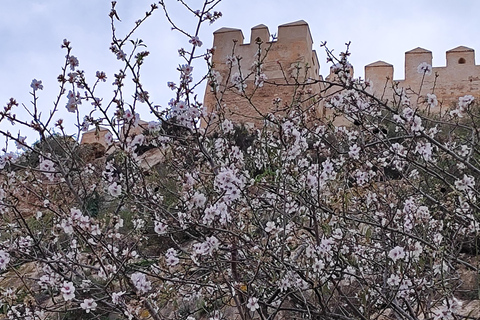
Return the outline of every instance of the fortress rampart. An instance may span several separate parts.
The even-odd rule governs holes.
[[[263,126],[263,115],[272,112],[286,112],[281,110],[283,105],[290,105],[299,94],[303,96],[298,100],[307,101],[309,97],[317,97],[309,102],[318,115],[325,115],[320,97],[334,94],[339,88],[324,89],[323,83],[314,81],[296,92],[294,86],[297,80],[300,84],[307,80],[322,80],[317,54],[312,48],[313,42],[308,24],[302,20],[278,26],[277,38],[272,42],[268,27],[264,25],[255,26],[251,30],[250,42],[245,43],[243,33],[240,29],[222,28],[214,32],[214,53],[212,59],[214,70],[220,74],[220,87],[215,97],[212,87],[207,85],[204,102],[209,111],[215,111],[220,107],[226,106],[225,116],[237,122],[250,123]],[[475,52],[471,48],[460,46],[446,52],[446,67],[433,67],[430,75],[424,75],[418,72],[418,66],[422,63],[432,64],[432,52],[422,48],[416,48],[405,53],[405,80],[393,80],[394,66],[383,61],[378,61],[365,66],[365,78],[371,81],[370,91],[378,97],[391,100],[393,96],[392,86],[395,84],[411,93],[418,94],[422,97],[429,93],[435,93],[439,102],[444,108],[449,107],[458,101],[458,97],[469,94],[480,99],[480,65],[475,65]],[[252,67],[257,59],[259,44],[263,55],[268,48],[268,53],[263,61],[262,71],[268,79],[262,86],[257,88],[250,101],[241,95],[231,82],[232,74],[239,72],[244,76],[252,73]],[[103,129],[97,133],[94,129],[82,135],[82,144],[98,142],[106,147],[104,136],[109,130]],[[255,87],[253,74],[245,82],[247,86],[245,92],[248,97]],[[229,55],[241,57],[240,64],[232,65],[227,63]],[[335,81],[335,74],[331,71],[326,80]],[[273,100],[279,98],[283,104],[274,106]],[[349,72],[353,75],[353,66]]]
[[[271,35],[267,26],[263,25],[257,25],[251,29],[250,43],[244,43],[244,38],[243,33],[240,29],[226,28],[222,28],[214,32],[214,42],[215,52],[213,59],[216,70],[220,71],[228,69],[226,62],[226,57],[233,54],[242,57],[241,64],[243,74],[248,74],[252,65],[255,61],[258,48],[257,42],[257,38],[263,42],[262,49],[270,48],[264,64],[264,71],[268,73],[269,79],[283,79],[283,75],[279,66],[279,62],[285,70],[294,67],[297,63],[308,64],[310,68],[307,76],[313,78],[318,78],[319,74],[319,63],[315,50],[312,49],[313,42],[309,27],[303,20],[278,26],[278,34],[274,42],[270,41]],[[235,52],[233,53],[234,41],[236,42],[235,47]]]
[[[250,43],[244,43],[244,37],[241,29],[222,28],[214,32],[214,41],[213,46],[215,50],[212,60],[216,71],[220,74],[221,84],[216,97],[211,87],[207,86],[205,96],[205,104],[210,111],[215,110],[228,101],[228,109],[225,116],[236,121],[247,123],[262,124],[262,115],[274,111],[273,99],[280,98],[285,103],[290,104],[295,97],[293,86],[285,85],[295,83],[296,79],[302,83],[307,79],[317,80],[321,79],[319,72],[320,67],[316,53],[312,48],[313,42],[308,24],[304,20],[291,23],[285,24],[278,27],[278,35],[272,42],[269,30],[266,25],[259,25],[251,28]],[[251,73],[256,59],[260,41],[261,55],[262,59],[267,49],[268,53],[263,61],[262,72],[267,78],[262,87],[257,87],[250,103],[234,89],[231,80],[234,73],[241,73],[244,77],[251,74],[247,79],[245,92],[247,96],[255,89],[255,75]],[[321,85],[317,83],[307,86],[306,92],[311,96],[320,93]],[[240,64],[231,66],[227,61],[228,56],[236,56],[241,57]],[[222,100],[217,100],[218,96],[222,96]],[[253,108],[253,104],[257,109]]]
[[[278,26],[278,38],[274,42],[270,42],[270,33],[266,25],[259,25],[251,29],[250,43],[245,43],[242,31],[238,29],[224,28],[214,31],[214,41],[215,53],[213,57],[214,69],[220,73],[225,88],[231,86],[229,79],[233,73],[241,71],[242,75],[250,74],[258,48],[257,39],[262,40],[261,49],[269,48],[263,69],[269,81],[255,92],[252,101],[248,102],[238,94],[226,90],[221,101],[216,101],[210,88],[206,89],[205,102],[208,109],[212,110],[227,103],[227,116],[237,121],[258,123],[261,115],[272,111],[272,100],[279,97],[287,104],[291,103],[295,97],[291,87],[282,86],[286,83],[294,83],[293,76],[298,66],[309,68],[305,76],[298,79],[300,83],[306,79],[321,80],[320,69],[316,53],[312,48],[313,41],[308,25],[304,20]],[[391,101],[394,95],[392,87],[397,86],[406,90],[412,97],[412,102],[418,101],[423,102],[427,93],[435,93],[442,108],[449,108],[457,102],[459,97],[469,94],[480,98],[480,65],[475,65],[475,52],[471,48],[460,46],[446,52],[446,66],[433,67],[431,74],[422,74],[417,71],[419,65],[424,62],[432,66],[432,52],[422,48],[416,48],[405,53],[405,79],[397,80],[393,78],[394,66],[381,60],[365,66],[365,78],[371,81],[371,92],[377,96]],[[335,88],[322,92],[323,85],[318,83],[309,87],[310,93],[326,96],[334,93]],[[230,67],[227,63],[227,56],[241,56],[241,66]],[[254,80],[247,80],[247,95],[253,87]],[[335,75],[331,72],[326,80],[335,81]],[[317,113],[325,114],[318,102]],[[353,76],[353,67],[350,72]]]
[[[405,79],[401,80],[393,80],[394,66],[383,61],[378,61],[365,66],[365,78],[372,82],[371,90],[376,96],[388,99],[392,99],[392,85],[398,82],[398,86],[406,89],[412,93],[420,94],[420,96],[424,96],[428,93],[435,93],[439,102],[445,107],[449,107],[458,101],[458,97],[469,94],[475,97],[480,97],[480,65],[475,65],[475,53],[473,49],[464,46],[460,46],[446,52],[446,66],[440,67],[433,67],[430,75],[425,74],[425,76],[417,71],[418,66],[424,62],[432,66],[432,52],[422,48],[416,48],[405,53]]]

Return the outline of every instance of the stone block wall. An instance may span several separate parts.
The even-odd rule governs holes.
[[[393,93],[391,89],[393,83],[398,83],[398,86],[407,89],[407,92],[420,95],[420,102],[429,93],[433,92],[444,109],[453,106],[457,102],[459,97],[466,95],[472,95],[476,98],[480,98],[480,65],[475,65],[475,53],[473,49],[462,46],[446,51],[446,66],[438,67],[432,67],[432,71],[430,75],[426,75],[420,74],[417,70],[418,66],[424,62],[431,65],[433,56],[431,51],[421,48],[414,49],[405,53],[405,79],[397,80],[393,78],[394,67],[386,62],[380,61],[365,66],[365,78],[372,82],[372,93],[379,97],[383,95],[384,98],[391,100]]]
[[[222,28],[214,32],[214,41],[213,46],[215,50],[212,59],[214,70],[220,74],[220,85],[215,95],[211,86],[207,86],[204,101],[208,111],[216,111],[225,106],[225,116],[235,121],[257,125],[263,125],[263,116],[269,113],[281,112],[282,106],[290,104],[299,96],[308,104],[315,104],[314,109],[320,113],[318,99],[322,86],[317,80],[322,80],[319,73],[320,67],[316,53],[312,48],[313,42],[308,24],[304,20],[286,24],[278,26],[278,36],[272,41],[268,28],[264,25],[259,25],[251,28],[250,43],[244,43],[244,36],[240,29]],[[258,58],[257,52],[261,48],[261,58],[268,51],[263,61],[262,71],[268,78],[261,88],[255,86],[255,76],[252,72],[254,63]],[[234,88],[231,79],[235,73],[241,73],[244,77],[250,74],[247,79],[245,92],[247,96],[253,95],[250,100],[241,95],[238,89]],[[228,60],[229,56],[241,57],[240,64],[229,65]],[[279,97],[283,102],[276,108],[272,101]],[[306,81],[312,83],[305,86],[295,86],[295,83],[305,83]]]

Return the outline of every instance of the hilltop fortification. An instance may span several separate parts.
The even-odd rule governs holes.
[[[372,92],[378,97],[383,97],[390,100],[392,96],[392,85],[397,84],[399,87],[407,89],[407,92],[418,94],[423,97],[428,93],[435,93],[439,102],[445,107],[449,107],[457,101],[458,97],[469,94],[479,98],[480,94],[480,65],[475,65],[475,53],[473,49],[464,46],[460,46],[446,52],[446,66],[432,68],[432,73],[424,75],[418,72],[417,68],[422,63],[426,63],[432,66],[432,52],[422,48],[416,48],[405,53],[405,79],[401,80],[393,80],[394,66],[383,61],[378,61],[365,66],[365,79],[369,79],[372,83]]]
[[[327,97],[337,92],[338,88],[325,89],[324,85],[316,80],[323,80],[319,73],[320,67],[316,53],[312,48],[313,41],[308,24],[304,20],[278,26],[278,38],[272,41],[268,28],[264,25],[259,25],[251,29],[250,43],[244,43],[244,35],[240,29],[222,28],[214,32],[214,44],[215,51],[213,58],[214,69],[219,73],[222,84],[214,96],[212,87],[206,87],[205,104],[210,111],[218,109],[222,106],[228,106],[225,115],[235,121],[259,123],[265,114],[278,111],[279,107],[272,104],[273,99],[280,98],[284,106],[295,101],[308,101],[308,97],[314,97],[309,103],[316,102],[317,115],[326,115],[321,105],[322,97]],[[431,73],[423,75],[417,71],[419,64],[426,63],[432,66],[432,52],[422,48],[416,48],[405,53],[405,79],[395,81],[393,77],[394,66],[381,60],[365,66],[365,79],[369,79],[372,85],[370,89],[377,97],[392,101],[393,95],[393,87],[402,88],[414,97],[421,96],[418,101],[422,102],[427,93],[435,93],[438,101],[444,109],[456,103],[458,97],[469,94],[475,97],[480,97],[480,65],[475,65],[475,54],[473,49],[462,46],[446,51],[446,66],[433,67]],[[228,90],[233,88],[232,78],[237,72],[243,76],[250,75],[245,82],[246,86],[246,96],[252,94],[255,87],[255,77],[252,67],[256,61],[259,47],[264,55],[268,51],[263,64],[263,71],[268,79],[262,87],[258,88],[250,100],[244,98],[238,91]],[[314,83],[298,91],[293,88],[292,84],[299,83],[309,79]],[[240,65],[231,65],[227,62],[233,57],[241,57]],[[326,80],[335,81],[335,76],[331,71]],[[305,95],[298,100],[298,93]],[[353,67],[350,72],[353,76]]]
[[[267,26],[259,25],[251,28],[250,42],[246,43],[241,29],[222,28],[214,32],[214,53],[212,58],[213,68],[218,74],[218,87],[207,86],[204,101],[209,111],[217,111],[225,107],[225,117],[238,122],[262,125],[264,116],[269,113],[287,113],[286,106],[298,103],[315,112],[317,116],[325,116],[327,111],[322,107],[322,98],[335,94],[339,89],[335,87],[327,88],[321,83],[320,66],[316,52],[312,49],[313,41],[308,24],[302,20],[278,26],[278,36],[273,39]],[[449,107],[458,101],[458,97],[469,94],[480,98],[480,65],[475,65],[475,52],[471,48],[460,46],[446,52],[446,66],[433,68],[430,74],[422,74],[418,72],[418,66],[423,63],[432,64],[432,52],[422,48],[416,48],[405,53],[405,80],[393,80],[394,66],[383,61],[378,61],[365,66],[365,78],[371,81],[370,91],[377,97],[392,100],[394,86],[406,89],[407,93],[418,94],[423,97],[428,93],[435,93],[439,102],[444,108]],[[104,137],[108,130],[102,129],[98,133],[95,129],[83,134],[81,144],[97,142],[105,146]],[[256,77],[255,65],[257,61],[261,61],[261,70],[266,79],[261,86],[255,85]],[[246,79],[244,91],[238,89],[232,81],[236,73]],[[335,82],[335,75],[331,68],[327,80]],[[336,124],[343,124],[341,118]],[[349,72],[353,75],[353,66]]]
[[[320,68],[316,52],[312,49],[313,41],[308,24],[304,21],[298,21],[278,26],[278,36],[272,40],[271,34],[266,25],[259,25],[252,28],[249,44],[244,42],[244,35],[240,29],[222,28],[214,32],[214,54],[212,60],[214,68],[218,73],[219,83],[217,90],[207,85],[205,97],[205,104],[210,111],[216,111],[228,102],[228,107],[225,116],[236,121],[258,124],[262,123],[264,115],[271,112],[286,112],[282,109],[285,104],[289,105],[296,101],[303,101],[309,108],[318,110],[318,99],[314,99],[321,90],[321,84],[314,81],[322,79],[319,73]],[[256,86],[256,64],[259,59],[262,63],[261,72],[267,78],[261,86]],[[244,92],[235,87],[234,80],[239,75],[246,78]],[[312,83],[300,88],[295,88],[295,83],[302,83],[306,81]],[[252,97],[250,101],[244,97]],[[277,104],[272,103],[276,100]]]

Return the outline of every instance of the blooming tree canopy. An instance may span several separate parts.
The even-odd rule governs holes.
[[[224,60],[232,72],[221,76],[210,61],[215,48],[205,48],[198,36],[201,24],[215,22],[222,14],[214,10],[219,1],[205,0],[199,10],[184,2],[185,8],[198,22],[197,30],[180,30],[171,19],[172,27],[185,35],[186,48],[178,50],[185,61],[178,67],[179,79],[168,82],[174,96],[165,109],[153,103],[140,76],[149,54],[143,41],[134,38],[134,31],[160,7],[170,20],[164,1],[154,4],[128,35],[119,39],[113,26],[111,51],[125,66],[112,76],[98,70],[94,84],[89,84],[69,41],[62,42],[67,56],[59,78],[60,95],[49,113],[39,113],[36,100],[44,88],[40,79],[31,81],[33,99],[28,120],[15,116],[20,105],[13,97],[0,112],[0,123],[10,122],[38,133],[39,142],[28,146],[25,137],[0,129],[0,133],[21,152],[17,153],[5,149],[0,159],[0,286],[3,315],[9,319],[107,319],[263,319],[454,319],[461,310],[459,268],[478,271],[478,265],[465,255],[477,252],[479,172],[479,112],[474,96],[460,97],[457,105],[442,113],[434,93],[415,97],[396,87],[394,96],[382,101],[368,92],[368,82],[351,77],[348,48],[339,58],[326,49],[339,77],[326,85],[337,88],[334,94],[308,92],[309,79],[292,82],[292,101],[272,100],[272,112],[261,116],[264,124],[251,128],[227,118],[228,101],[223,99],[227,91],[251,103],[253,94],[269,81],[261,64],[268,51],[259,49],[251,74],[236,72],[242,61],[234,52]],[[107,127],[100,157],[89,157],[92,146],[82,145],[68,134],[73,125],[79,132]],[[203,82],[212,88],[218,103],[209,110],[198,100],[195,92]],[[113,97],[98,97],[95,90],[107,80],[113,82]],[[157,120],[145,124],[137,110],[138,104],[146,104]],[[75,124],[57,118],[57,109],[64,108],[78,116]],[[192,62],[203,59],[209,67],[207,75],[196,74]],[[318,103],[331,110],[332,118],[319,117]],[[420,64],[417,71],[430,77],[431,66]],[[113,0],[110,15],[114,27],[118,16]],[[134,92],[125,92],[125,81],[134,81]],[[161,160],[149,165],[147,155],[154,153]],[[350,123],[345,126],[334,125],[337,116]]]

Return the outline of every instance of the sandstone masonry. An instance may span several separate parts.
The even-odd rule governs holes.
[[[446,66],[442,67],[433,67],[431,75],[425,75],[418,73],[417,67],[424,62],[432,66],[432,52],[422,48],[416,48],[405,53],[405,79],[401,80],[394,80],[393,77],[394,66],[383,61],[378,61],[365,66],[365,79],[369,79],[372,83],[372,91],[377,97],[392,98],[392,86],[396,83],[399,87],[407,89],[407,92],[414,93],[424,96],[428,93],[434,93],[443,107],[449,107],[457,102],[459,97],[469,94],[477,98],[480,97],[480,65],[475,65],[475,53],[473,49],[464,46],[460,46],[446,52]]]
[[[204,101],[209,111],[216,111],[223,106],[228,106],[224,116],[235,121],[259,125],[263,124],[263,115],[269,113],[282,112],[282,106],[290,104],[296,99],[306,102],[310,107],[319,108],[318,97],[322,89],[322,84],[316,80],[323,80],[319,73],[319,64],[316,52],[312,48],[313,41],[308,24],[303,20],[282,25],[278,27],[278,35],[273,42],[268,28],[264,25],[259,25],[251,28],[250,43],[244,43],[244,37],[241,29],[222,28],[214,32],[214,54],[212,60],[214,68],[220,75],[220,87],[215,96],[212,87],[207,86]],[[263,62],[262,71],[268,78],[262,87],[255,88],[254,81],[255,76],[252,72],[252,67],[258,58],[259,43],[261,51],[261,58],[268,51]],[[245,94],[252,97],[250,101],[244,97],[233,87],[231,79],[235,73],[245,76],[250,75],[245,82],[246,86]],[[227,62],[227,56],[241,57],[240,64],[231,66]],[[295,88],[295,83],[305,83],[312,83],[300,88]],[[274,107],[274,99],[281,99],[281,103]]]
[[[264,64],[264,72],[268,78],[267,83],[257,90],[250,101],[231,90],[226,90],[217,100],[211,88],[207,87],[204,101],[209,111],[214,111],[223,105],[227,107],[225,116],[236,121],[259,124],[264,114],[275,111],[272,100],[279,97],[286,104],[291,103],[295,96],[295,92],[289,84],[295,83],[294,74],[301,66],[304,76],[297,79],[299,83],[308,79],[316,83],[308,86],[307,90],[311,96],[317,96],[317,115],[328,117],[329,110],[322,108],[322,99],[338,92],[338,88],[328,88],[318,80],[323,80],[319,73],[320,67],[316,53],[312,48],[313,41],[308,24],[304,20],[278,26],[278,38],[272,42],[268,28],[264,25],[259,25],[251,29],[250,43],[245,43],[242,31],[238,29],[222,28],[214,32],[214,44],[215,52],[213,56],[214,69],[220,73],[225,88],[233,86],[230,82],[233,73],[240,72],[244,75],[251,73],[251,67],[255,60],[255,55],[258,49],[257,41],[262,40],[261,50],[269,49]],[[461,46],[446,52],[447,64],[443,67],[433,67],[430,76],[418,73],[417,68],[422,62],[432,65],[432,52],[422,48],[417,48],[405,53],[405,80],[394,80],[393,76],[394,66],[383,61],[378,61],[365,66],[365,76],[372,84],[370,91],[378,97],[392,101],[394,93],[392,87],[404,88],[407,94],[412,94],[414,104],[417,97],[421,97],[417,101],[422,102],[427,93],[434,93],[443,109],[451,107],[458,101],[458,97],[469,94],[480,98],[480,65],[475,65],[475,54],[473,49]],[[240,67],[230,67],[227,63],[227,56],[242,56]],[[251,94],[254,82],[251,78],[246,81],[247,86],[246,93]],[[335,76],[331,71],[326,81],[335,82]],[[353,67],[350,72],[353,76]]]
[[[316,52],[312,49],[313,41],[308,24],[304,20],[293,22],[278,26],[278,36],[272,41],[268,27],[264,25],[255,26],[251,30],[250,42],[245,44],[243,33],[240,29],[222,28],[214,32],[214,53],[212,59],[214,70],[218,72],[221,84],[216,93],[211,86],[207,86],[204,99],[204,103],[209,111],[216,111],[225,106],[225,117],[238,122],[263,125],[263,116],[268,113],[287,112],[281,108],[295,101],[307,101],[306,105],[316,110],[317,116],[328,116],[328,111],[322,107],[322,97],[327,97],[337,92],[338,88],[326,88],[322,81],[319,64]],[[393,96],[393,86],[406,89],[408,93],[418,94],[422,97],[433,92],[444,108],[449,107],[458,101],[458,97],[469,94],[480,98],[480,65],[475,65],[475,52],[471,48],[460,46],[446,52],[446,67],[432,67],[432,74],[423,76],[416,70],[422,62],[432,65],[432,52],[422,48],[416,48],[405,53],[405,80],[393,80],[394,66],[383,61],[378,61],[365,66],[365,78],[371,81],[371,92],[378,97],[391,100]],[[259,48],[262,56],[268,51],[263,61],[262,72],[266,75],[267,79],[263,86],[255,88],[252,67],[256,61]],[[109,129],[101,128],[99,132],[91,130],[82,135],[81,144],[99,143],[107,147],[104,138]],[[245,82],[246,86],[245,94],[251,99],[247,99],[232,87],[231,79],[234,73],[240,73],[244,76],[250,75]],[[230,66],[227,62],[228,55],[241,57],[240,64]],[[335,74],[331,71],[326,80],[335,82]],[[276,99],[281,99],[281,103],[276,105],[272,102]],[[353,76],[353,67],[350,72]]]

